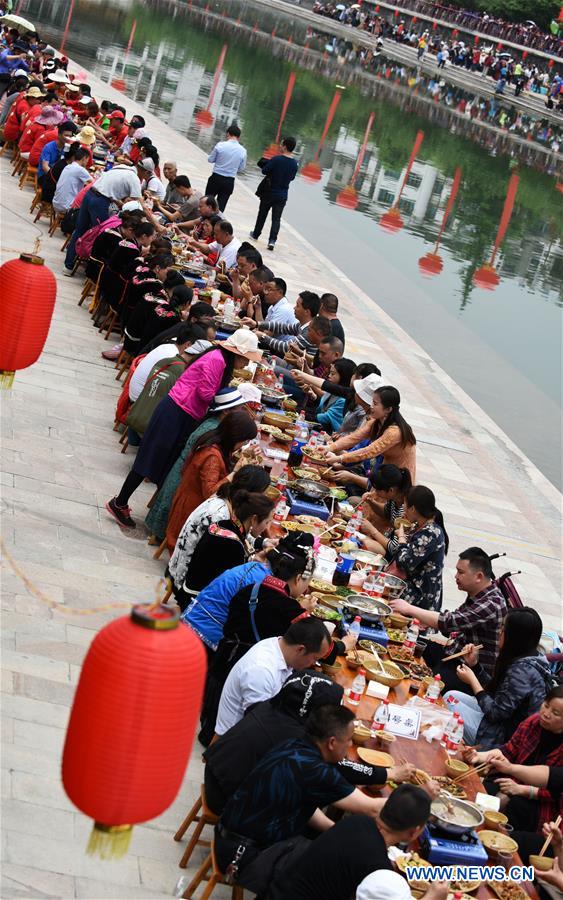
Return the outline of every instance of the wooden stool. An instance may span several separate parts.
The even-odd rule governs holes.
[[[201,833],[206,825],[210,825],[214,826],[218,821],[219,817],[212,813],[207,806],[205,795],[204,786],[201,784],[200,796],[195,802],[191,809],[174,836],[174,840],[180,841],[189,826],[195,822],[196,824],[194,831],[179,864],[180,868],[186,868],[190,858],[196,845],[210,847],[210,841],[201,838]]]
[[[13,168],[11,174],[12,177],[21,176],[27,165],[28,161],[22,157],[18,149],[18,151],[13,158]]]
[[[67,235],[60,249],[61,252],[64,252],[67,248],[70,242],[72,235],[73,234],[68,234],[70,235]]]
[[[29,210],[30,214],[32,214],[37,206],[42,202],[42,190],[39,186],[36,191]]]
[[[60,225],[64,217],[65,213],[55,213],[53,209],[53,213],[49,229],[49,235],[53,237],[57,229]]]
[[[33,221],[36,222],[43,216],[48,216],[50,221],[49,234],[51,234],[51,229],[54,217],[54,213],[51,202],[47,201],[40,200],[39,202],[37,211]]]
[[[19,189],[22,190],[26,185],[31,184],[37,189],[37,167],[31,166],[27,163],[25,169],[22,174],[19,181]]]
[[[90,295],[94,293],[95,287],[95,282],[90,279],[91,278],[86,278],[80,297],[78,304],[80,306]]]
[[[165,538],[154,553],[153,556],[154,559],[159,559],[164,551],[166,550],[167,546],[166,538]]]
[[[6,151],[10,150],[12,153],[12,159],[14,159],[16,154],[18,151],[18,146],[16,141],[5,141],[3,145],[0,149],[0,156],[3,156]]]
[[[192,898],[195,890],[203,881],[207,881],[206,887],[201,895],[200,900],[206,900],[211,896],[216,885],[222,885],[226,884],[225,877],[219,868],[216,859],[214,844],[212,842],[211,851],[198,870],[182,896],[184,898]],[[239,885],[232,886],[231,900],[243,900],[244,896],[244,889]],[[211,875],[208,874],[211,869]]]

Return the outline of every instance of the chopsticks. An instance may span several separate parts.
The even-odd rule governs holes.
[[[452,780],[455,785],[464,778],[474,774],[479,774],[485,769],[489,767],[490,763],[488,761],[482,763],[475,767],[470,769],[466,772]]]
[[[446,662],[466,655],[470,651],[466,648],[459,652],[442,658],[442,662]],[[479,650],[483,648],[483,645],[477,645],[473,648],[476,650]]]
[[[539,853],[539,857],[543,857],[553,838],[553,831],[546,839]],[[556,828],[559,828],[563,816],[559,815],[554,823]]]
[[[318,535],[319,538],[330,532],[332,530],[340,525],[341,524],[337,522],[323,531]]]

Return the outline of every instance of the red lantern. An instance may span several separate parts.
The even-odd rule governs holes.
[[[438,24],[435,20],[432,24],[432,30],[436,30],[438,26]]]
[[[548,62],[548,67],[551,68],[554,66],[554,60],[552,59],[551,58]]]
[[[111,80],[111,86],[116,90],[125,93],[127,89],[127,84],[125,80],[121,78],[115,78]]]
[[[412,20],[412,21],[411,25],[412,23],[413,25],[417,22],[417,18],[415,15]]]
[[[179,622],[178,614],[164,606],[140,606],[133,607],[130,617],[121,617],[106,625],[94,638],[83,665],[67,730],[62,763],[62,777],[66,794],[81,811],[96,820],[88,850],[105,858],[123,855],[127,850],[133,825],[157,817],[172,803],[181,785],[192,747],[196,723],[199,717],[206,671],[206,657],[202,644],[191,630]]]
[[[48,335],[56,297],[56,280],[50,269],[45,266],[42,258],[32,254],[21,254],[19,259],[7,261],[0,268],[0,305],[2,324],[2,340],[0,344],[0,387],[10,387],[16,370],[27,368],[37,361],[42,351]]]
[[[527,58],[528,54],[528,51],[524,50],[522,54],[522,58],[523,60]]]
[[[356,209],[359,201],[358,195],[356,190],[351,184],[344,187],[336,196],[336,204],[344,208],[352,210]]]

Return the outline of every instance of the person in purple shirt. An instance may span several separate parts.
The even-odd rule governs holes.
[[[259,186],[256,192],[260,199],[260,203],[256,221],[254,228],[250,235],[254,240],[258,239],[264,227],[268,215],[271,211],[271,224],[268,242],[268,249],[273,251],[279,232],[282,214],[287,201],[289,185],[295,179],[298,169],[298,164],[293,154],[296,144],[295,138],[287,136],[281,140],[281,154],[275,156],[269,160],[262,158],[257,162],[265,177]]]

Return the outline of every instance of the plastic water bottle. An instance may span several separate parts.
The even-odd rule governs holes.
[[[308,438],[308,429],[305,420],[305,416],[302,412],[296,421],[296,431],[294,439],[290,447],[288,465],[292,468],[300,465],[302,458],[302,448],[307,444]]]
[[[234,302],[232,298],[228,298],[224,304],[223,311],[223,315],[224,319],[233,319],[235,312],[235,306]]]
[[[377,708],[374,714],[371,727],[371,736],[375,737],[378,732],[384,731],[389,719],[389,700],[383,700]]]
[[[361,616],[356,616],[353,621],[348,627],[348,633],[356,637],[356,641],[359,639],[361,626]]]
[[[359,705],[361,699],[366,687],[365,669],[360,669],[352,684],[349,692],[348,701],[350,704],[355,706]]]
[[[436,674],[433,679],[428,686],[425,696],[425,699],[432,703],[436,703],[437,700],[440,694],[440,684],[441,678],[439,674]]]
[[[453,732],[457,728],[457,724],[459,716],[459,712],[454,711],[452,715],[449,720],[448,720],[444,729],[441,741],[441,746],[447,749],[449,741]]]
[[[459,748],[463,739],[464,725],[464,721],[460,716],[457,720],[457,727],[452,732],[448,743],[447,752],[451,755],[455,755]]]
[[[285,500],[285,496],[283,494],[278,501],[274,511],[273,516],[274,521],[279,522],[285,521],[289,512],[289,507]]]
[[[104,167],[104,171],[107,171],[113,168],[115,158],[114,154],[110,152],[110,153],[107,154],[105,166]]]
[[[407,632],[403,644],[403,648],[413,654],[418,639],[420,623],[418,619],[413,619],[407,630]]]

